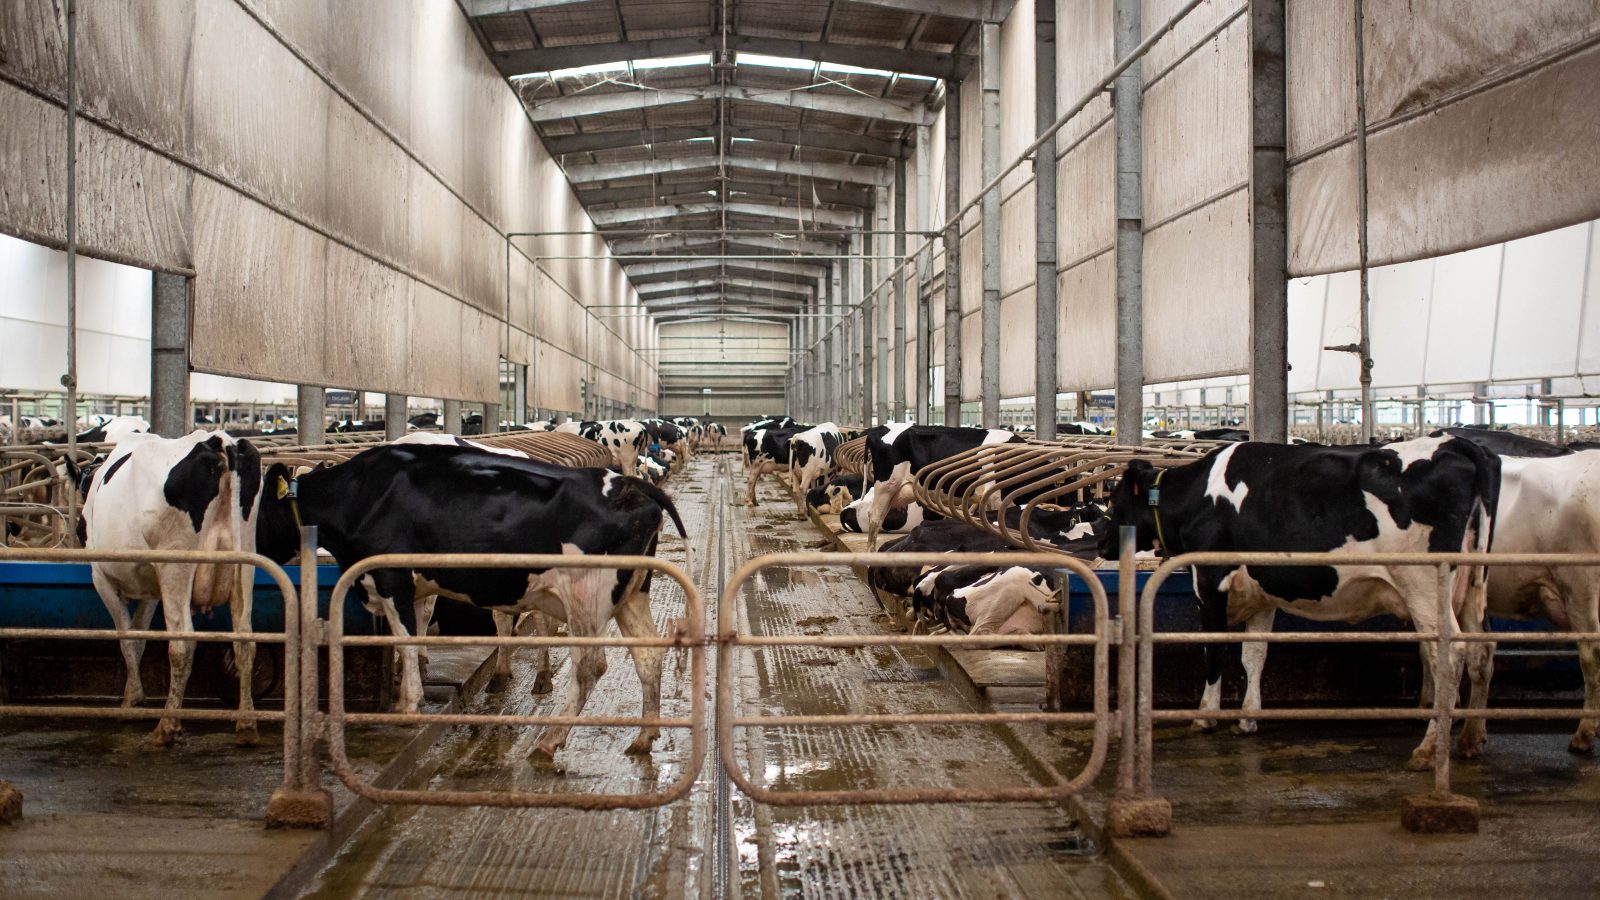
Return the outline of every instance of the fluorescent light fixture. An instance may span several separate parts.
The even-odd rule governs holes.
[[[815,67],[824,72],[867,75],[883,77],[893,77],[897,75],[903,79],[934,81],[938,79],[925,76],[826,62],[819,63],[809,60],[771,56],[759,54],[741,52],[737,56],[736,61],[738,65],[748,65],[808,71]]]

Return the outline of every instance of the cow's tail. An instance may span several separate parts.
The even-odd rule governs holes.
[[[1458,450],[1474,463],[1474,501],[1471,512],[1475,540],[1465,550],[1472,552],[1489,553],[1492,547],[1494,534],[1494,521],[1497,514],[1501,469],[1500,458],[1474,442],[1457,438],[1453,442]],[[1485,590],[1488,577],[1488,566],[1472,566],[1469,571],[1470,583],[1474,589]]]
[[[673,522],[680,536],[686,538],[686,529],[676,508],[669,496],[655,485],[643,479],[634,478],[633,480],[640,491],[663,508]]]

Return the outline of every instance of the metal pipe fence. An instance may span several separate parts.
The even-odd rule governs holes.
[[[1061,801],[1089,786],[1099,774],[1107,757],[1113,714],[1110,704],[1109,651],[1115,632],[1103,587],[1085,562],[1057,555],[1031,552],[985,553],[857,553],[799,552],[762,555],[743,564],[729,580],[719,602],[718,620],[717,724],[722,766],[736,785],[755,801],[779,806]],[[1028,712],[790,715],[747,715],[736,709],[733,697],[734,658],[738,649],[794,646],[848,648],[876,646],[993,648],[1020,643],[1094,647],[1093,710],[1086,712]],[[1008,635],[930,635],[890,634],[818,636],[745,634],[737,627],[734,606],[747,582],[764,570],[799,566],[876,568],[933,565],[1025,566],[1070,572],[1086,579],[1094,602],[1095,630],[1090,634]],[[1000,725],[1014,723],[1092,725],[1094,734],[1089,757],[1080,773],[1065,783],[1052,786],[999,788],[928,787],[912,788],[862,788],[815,791],[779,791],[755,781],[744,771],[735,748],[734,731],[739,728],[827,727],[887,725]],[[1125,709],[1132,697],[1123,697]]]

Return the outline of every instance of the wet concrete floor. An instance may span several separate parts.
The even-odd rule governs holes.
[[[754,805],[723,777],[711,752],[689,797],[659,810],[599,812],[426,807],[386,809],[342,852],[315,883],[314,897],[509,895],[620,897],[906,897],[1125,896],[1127,892],[1061,808],[1037,804],[934,807],[770,807]],[[911,728],[788,728],[735,736],[744,769],[780,790],[932,785],[1034,785],[1041,776],[995,731],[965,727]],[[977,708],[924,655],[885,648],[841,650],[788,648],[745,652],[737,662],[736,699],[744,711],[810,713],[968,710]],[[667,784],[686,762],[688,734],[666,731],[648,762],[623,755],[632,729],[576,728],[555,773],[527,760],[537,729],[454,730],[440,746],[428,786],[456,788],[638,792]],[[740,507],[737,458],[705,453],[669,485],[696,548],[691,572],[712,611],[719,586],[735,566],[756,553],[813,548],[821,538],[774,481],[760,489],[761,507]],[[850,571],[766,572],[744,591],[741,628],[767,634],[888,633],[888,623],[875,599]],[[631,664],[620,647],[608,653],[609,670],[590,699],[587,714],[636,715],[640,697]],[[571,668],[558,669],[555,695],[533,697],[531,654],[515,660],[513,684],[481,699],[481,712],[550,712]],[[690,680],[669,659],[663,681],[663,715],[688,714]],[[659,579],[652,593],[656,623],[681,615],[683,599],[675,585]],[[661,555],[682,565],[682,545],[668,540]]]

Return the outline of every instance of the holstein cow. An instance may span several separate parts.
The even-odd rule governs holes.
[[[825,482],[811,489],[805,496],[807,505],[816,510],[821,514],[842,514],[845,508],[862,496],[863,477],[859,474],[837,474],[827,478]]]
[[[865,457],[866,475],[872,501],[866,506],[863,525],[871,547],[891,511],[912,506],[912,484],[916,473],[927,466],[980,445],[1023,442],[1022,438],[1007,430],[940,426],[922,426],[906,423],[896,423],[874,427],[866,433]]]
[[[613,462],[625,475],[635,474],[638,456],[645,451],[648,434],[643,423],[631,420],[609,420],[596,422],[566,423],[559,427],[557,431],[570,431],[599,444],[611,453]],[[577,425],[576,430],[569,429],[569,425]]]
[[[146,434],[131,435],[117,445],[90,478],[82,513],[85,547],[90,550],[203,550],[254,551],[261,472],[259,454],[247,440],[236,440],[225,433],[197,431],[183,438],[165,439]],[[92,580],[118,631],[148,630],[158,600],[169,631],[193,631],[192,613],[228,603],[235,632],[251,632],[252,596],[248,567],[216,564],[92,562]],[[194,642],[174,640],[167,643],[171,674],[166,710],[179,711],[191,669]],[[127,671],[123,706],[136,706],[145,699],[139,670],[145,641],[132,639],[120,642]],[[253,711],[254,642],[240,640],[233,645],[240,686],[240,712]],[[162,718],[150,738],[157,746],[169,746],[183,729],[179,718]],[[236,724],[235,743],[252,746],[258,739],[255,721],[241,718]]]
[[[795,434],[789,444],[789,472],[800,515],[805,516],[805,499],[813,484],[819,483],[832,472],[834,465],[833,453],[844,438],[836,423],[828,422]]]
[[[749,467],[746,472],[747,484],[747,505],[757,506],[756,489],[757,483],[763,475],[783,471],[789,468],[791,444],[794,436],[806,430],[807,426],[792,426],[784,428],[759,429],[747,434],[747,450]]]
[[[714,422],[709,422],[704,426],[706,430],[706,439],[715,449],[720,449],[722,442],[727,438],[727,430],[725,426],[720,423]]]
[[[1485,552],[1489,547],[1499,479],[1499,460],[1466,440],[1430,437],[1376,448],[1240,443],[1214,450],[1198,462],[1159,471],[1143,460],[1131,461],[1112,498],[1111,523],[1102,540],[1101,553],[1107,559],[1118,558],[1117,527],[1135,525],[1139,549],[1158,547],[1168,556],[1201,551],[1400,552]],[[1344,565],[1328,567],[1198,566],[1192,576],[1204,629],[1215,632],[1241,621],[1251,633],[1269,632],[1277,608],[1314,620],[1357,622],[1385,613],[1410,620],[1420,632],[1433,632],[1439,624],[1437,571],[1429,566]],[[1462,632],[1482,631],[1487,587],[1481,566],[1447,573],[1447,588]],[[1434,667],[1436,644],[1424,641],[1420,648],[1425,677],[1437,690],[1458,691],[1463,651],[1448,672]],[[1243,709],[1260,710],[1259,676],[1266,657],[1266,643],[1243,644],[1243,660],[1249,679]],[[1222,653],[1217,645],[1204,646],[1207,674],[1201,709],[1220,710]],[[1449,735],[1437,735],[1433,722],[1407,765],[1415,769],[1429,767]],[[1255,722],[1246,718],[1237,730],[1254,731]],[[1214,728],[1214,721],[1199,720],[1196,728]]]
[[[1497,554],[1548,553],[1592,554],[1600,551],[1600,450],[1573,451],[1509,433],[1463,428],[1446,431],[1501,453],[1499,492],[1492,551]],[[1600,633],[1600,569],[1580,566],[1547,566],[1525,567],[1491,566],[1488,573],[1488,613],[1502,618],[1551,621],[1557,629]],[[1581,720],[1569,744],[1571,753],[1593,753],[1600,713],[1600,644],[1579,641],[1578,651],[1585,684],[1585,709],[1596,714]],[[1483,653],[1469,657],[1470,707],[1485,708],[1493,669],[1493,645],[1484,645]],[[1467,719],[1457,747],[1473,756],[1486,742],[1486,720]]]
[[[283,560],[295,555],[296,519],[318,527],[321,544],[343,567],[375,555],[393,553],[525,553],[579,555],[654,554],[665,511],[683,535],[684,527],[669,497],[647,482],[598,468],[573,468],[479,452],[470,448],[405,445],[373,448],[340,465],[295,476],[279,464],[267,471],[258,537],[264,555]],[[643,570],[590,569],[420,569],[382,569],[360,579],[368,603],[388,618],[394,634],[406,635],[395,605],[412,599],[420,579],[438,594],[510,614],[534,610],[567,622],[571,636],[600,636],[612,618],[629,637],[656,636],[649,609],[650,572]],[[606,666],[603,648],[579,646],[572,651],[575,675],[562,715],[577,715]],[[642,688],[644,717],[659,715],[662,648],[634,647],[631,651]],[[404,654],[400,709],[414,712],[422,696],[414,645]],[[547,730],[533,752],[551,758],[565,743],[570,728],[558,725]],[[649,752],[659,729],[644,726],[628,751]]]
[[[75,439],[80,443],[117,443],[132,434],[149,432],[150,428],[149,422],[138,416],[105,417],[102,421],[93,423],[92,427],[77,434]],[[45,443],[57,444],[65,443],[65,437],[49,439]]]
[[[1059,593],[1051,578],[1043,571],[1017,566],[999,568],[969,565],[940,567],[927,572],[915,585],[912,604],[920,622],[934,631],[940,626],[951,631],[982,635],[1022,635],[1043,633],[1046,629],[1046,615],[1059,608]]]

